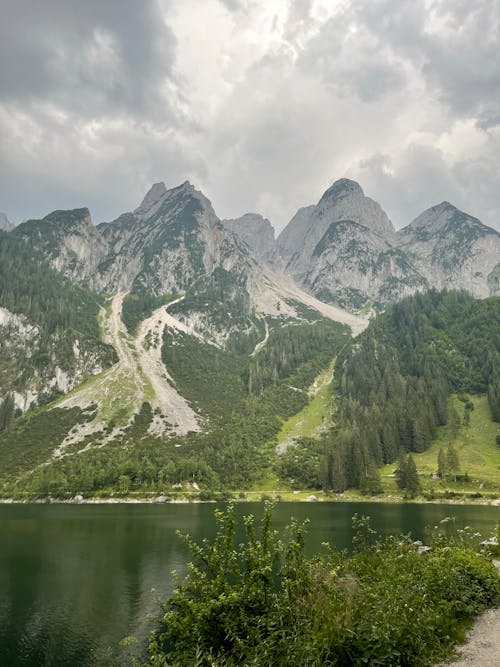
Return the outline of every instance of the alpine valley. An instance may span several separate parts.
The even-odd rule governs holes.
[[[141,495],[167,499],[183,493],[205,498],[232,491],[261,493],[273,490],[313,489],[341,493],[354,487],[373,494],[387,489],[379,471],[399,458],[398,480],[406,491],[402,471],[420,460],[421,470],[433,471],[429,456],[440,444],[460,448],[461,472],[473,472],[493,494],[499,489],[500,455],[495,439],[500,410],[500,234],[446,201],[427,210],[397,232],[383,209],[354,182],[343,178],[327,189],[317,204],[301,208],[277,238],[269,220],[252,212],[231,220],[219,220],[209,200],[188,182],[168,190],[163,183],[154,184],[138,207],[110,222],[94,225],[88,208],[60,211],[14,226],[0,213],[0,496],[11,498],[117,496]],[[487,432],[480,453],[465,441],[480,420]],[[460,481],[450,453],[447,472],[440,470],[438,483]]]

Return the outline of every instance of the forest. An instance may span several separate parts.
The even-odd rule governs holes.
[[[436,435],[438,428],[457,416],[448,409],[450,395],[487,394],[492,417],[498,420],[500,409],[500,298],[477,301],[461,292],[430,292],[403,300],[376,317],[362,334],[353,340],[345,326],[323,319],[308,323],[297,321],[286,325],[269,317],[267,343],[252,354],[256,336],[223,349],[178,332],[165,331],[161,355],[178,388],[203,419],[203,431],[182,437],[155,438],[147,430],[153,416],[148,402],[130,425],[104,447],[89,447],[76,456],[69,455],[43,466],[54,447],[54,437],[62,438],[76,422],[91,418],[91,412],[55,409],[30,413],[9,423],[0,413],[0,425],[1,494],[26,497],[51,495],[63,498],[78,493],[89,495],[171,494],[177,488],[200,489],[199,498],[219,497],[248,490],[273,475],[279,484],[338,493],[353,487],[369,494],[381,491],[379,467],[393,462],[400,487],[414,494],[416,473],[412,455],[425,451]],[[308,405],[307,390],[318,374],[335,359],[335,374],[330,388],[334,407],[331,424],[317,437],[302,439],[279,456],[276,452],[276,438],[284,421]],[[464,397],[464,414],[474,405]],[[258,336],[264,335],[262,322]]]
[[[425,451],[436,434],[438,426],[446,424],[448,419],[447,401],[451,393],[487,393],[492,417],[498,421],[500,408],[499,364],[500,360],[500,298],[476,300],[462,292],[444,292],[431,291],[401,300],[371,322],[367,329],[339,356],[333,389],[338,401],[335,427],[319,441],[303,442],[293,454],[313,463],[311,471],[317,485],[339,492],[351,487],[378,489],[377,468],[383,464],[394,462],[408,454]],[[290,465],[292,453],[281,463]]]

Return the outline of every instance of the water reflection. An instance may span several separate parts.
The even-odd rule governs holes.
[[[166,597],[172,589],[171,569],[184,572],[187,550],[175,534],[176,529],[190,533],[198,540],[212,535],[214,530],[213,505],[164,505],[82,506],[52,505],[48,506],[0,506],[0,664],[10,667],[81,667],[111,666],[128,664],[128,650],[122,649],[118,641],[126,635],[135,635],[139,640],[139,651],[145,648],[153,617],[158,612],[157,599]],[[310,516],[307,546],[308,554],[317,553],[322,542],[329,541],[339,548],[347,548],[351,541],[351,517],[354,512],[371,515],[373,527],[382,532],[411,532],[415,538],[423,538],[426,525],[433,525],[446,516],[455,514],[460,525],[467,523],[487,536],[499,518],[499,509],[487,507],[456,507],[432,505],[407,505],[326,503],[310,504],[291,503],[278,506],[274,514],[276,528],[283,529],[293,515],[299,522]],[[261,516],[262,506],[253,504],[237,505],[237,513]]]

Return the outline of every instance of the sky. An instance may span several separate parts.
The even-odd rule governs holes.
[[[209,198],[220,218],[232,218],[253,211],[268,217],[279,232],[301,206],[316,203],[325,189],[340,177],[356,179],[367,194],[382,205],[397,228],[406,225],[427,207],[446,200],[500,230],[500,0],[43,0],[0,0],[0,208],[14,221],[43,216],[53,210],[89,206],[94,222],[108,221],[137,206],[152,183],[163,180],[171,188],[188,179]]]

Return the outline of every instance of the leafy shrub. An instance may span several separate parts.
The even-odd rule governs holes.
[[[236,544],[237,525],[231,508],[226,512],[216,511],[217,531],[215,539],[198,544],[184,536],[193,556],[187,577],[163,606],[163,615],[150,643],[150,665],[229,667],[243,665],[292,667],[297,666],[425,665],[449,655],[454,644],[462,639],[466,622],[485,607],[495,604],[500,596],[499,576],[491,563],[468,547],[443,543],[422,555],[408,538],[390,538],[377,542],[366,517],[354,518],[356,550],[351,556],[330,547],[325,555],[311,559],[304,558],[305,526],[294,523],[287,529],[287,539],[281,540],[271,526],[271,505],[266,502],[260,530],[256,530],[253,516],[244,517],[245,541]]]

